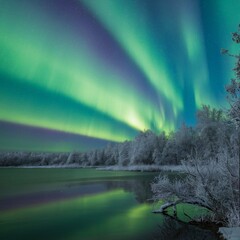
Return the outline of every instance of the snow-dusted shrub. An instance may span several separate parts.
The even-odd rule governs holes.
[[[152,185],[152,190],[154,193],[154,199],[157,201],[163,198],[166,202],[157,212],[165,212],[169,207],[174,206],[180,203],[188,203],[193,204],[207,208],[211,213],[210,218],[211,216],[212,221],[219,222],[229,226],[240,226],[240,220],[239,183],[239,148],[238,150],[238,155],[232,154],[231,156],[227,151],[223,151],[221,155],[219,155],[217,159],[210,159],[207,163],[205,160],[203,166],[202,161],[196,158],[190,162],[183,163],[188,176],[180,177],[174,180],[170,180],[167,176],[160,175]]]

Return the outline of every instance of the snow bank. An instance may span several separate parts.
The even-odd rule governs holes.
[[[165,165],[161,166],[157,165],[137,165],[127,166],[123,166],[113,165],[115,166],[99,167],[98,166],[97,170],[101,170],[118,171],[155,171],[157,172],[162,171],[173,171],[182,172],[186,172],[186,168],[184,166],[180,165]]]
[[[63,164],[65,165],[41,165],[43,166],[37,165],[31,165],[27,166],[29,165],[15,166],[0,166],[0,168],[30,168],[28,169],[35,168],[83,168],[85,167],[78,165],[80,164],[71,164],[67,165]]]
[[[226,240],[240,240],[240,227],[235,227],[229,228],[223,227],[219,229],[219,231],[223,236]]]

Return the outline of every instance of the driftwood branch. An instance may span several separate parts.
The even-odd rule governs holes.
[[[207,205],[206,205],[203,203],[197,200],[186,200],[181,199],[177,200],[173,202],[168,202],[162,205],[161,206],[158,210],[154,210],[153,213],[166,213],[166,212],[170,207],[174,207],[180,203],[185,203],[193,205],[197,205],[201,207],[203,207],[211,211],[214,211]]]

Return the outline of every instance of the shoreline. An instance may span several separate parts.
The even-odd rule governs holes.
[[[179,165],[161,165],[163,166],[155,165],[142,165],[122,166],[115,165],[111,166],[84,166],[76,164],[70,164],[68,165],[41,165],[43,166],[37,165],[29,165],[15,166],[0,166],[0,168],[17,168],[30,169],[37,168],[41,169],[48,168],[57,168],[55,169],[62,168],[71,168],[78,169],[76,168],[83,169],[88,168],[95,169],[101,171],[126,171],[145,172],[158,172],[162,171],[179,172],[186,172],[186,170],[183,166]]]

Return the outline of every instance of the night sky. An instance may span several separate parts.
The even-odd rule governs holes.
[[[150,129],[158,133],[162,131],[169,132],[178,128],[183,121],[191,125],[195,123],[195,112],[203,103],[216,107],[226,107],[224,87],[232,76],[233,59],[220,54],[220,48],[237,50],[231,40],[231,32],[236,31],[240,20],[240,0],[20,0],[0,0],[0,150],[20,150],[55,151],[86,150],[91,148],[104,146],[108,141],[122,141],[131,139],[140,131]]]

